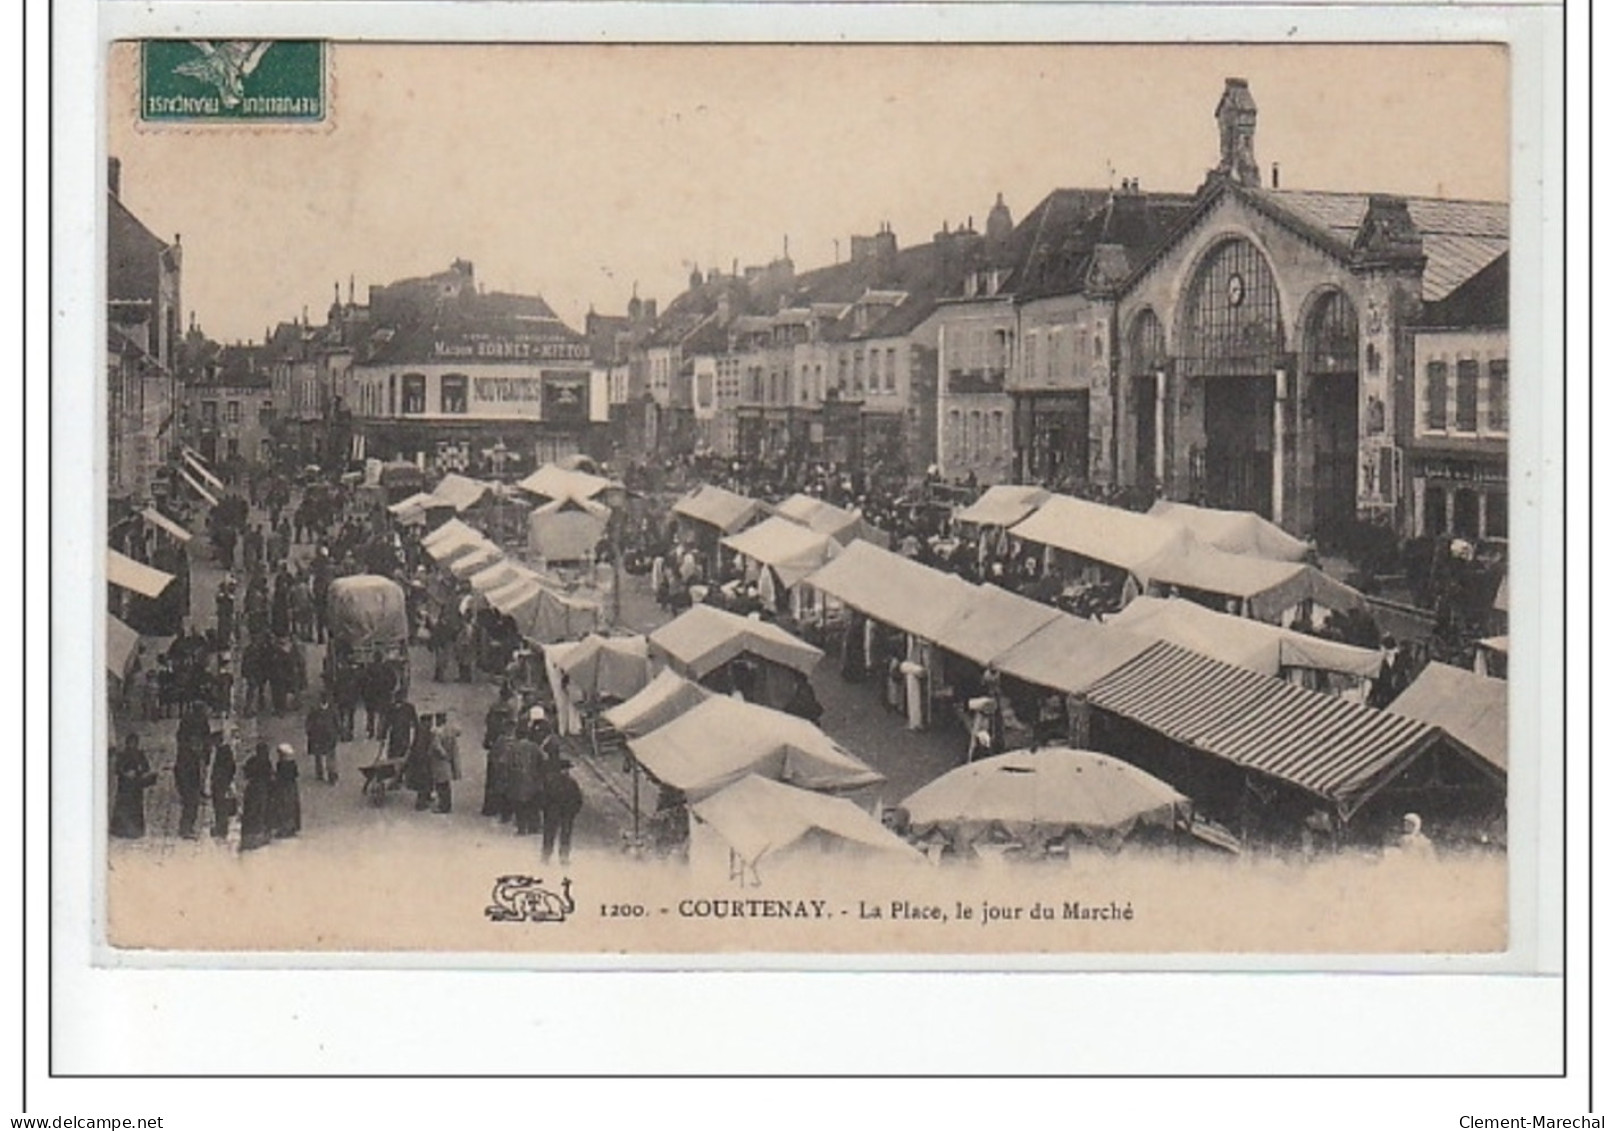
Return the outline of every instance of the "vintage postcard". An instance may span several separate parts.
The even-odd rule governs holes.
[[[1559,751],[1510,740],[1510,544],[1541,528],[1510,452],[1511,421],[1560,391],[1511,322],[1511,52],[1507,43],[1160,45],[401,43],[309,38],[119,40],[105,57],[105,685],[100,824],[104,942],[118,955],[434,951],[466,956],[960,956],[1012,961],[1097,955],[1497,955],[1511,948],[1517,852],[1541,849],[1520,792]]]

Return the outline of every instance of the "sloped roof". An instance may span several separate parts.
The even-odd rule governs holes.
[[[1205,544],[1223,551],[1277,561],[1303,562],[1308,554],[1308,543],[1294,537],[1272,522],[1252,512],[1215,509],[1162,499],[1156,502],[1148,513],[1183,526]]]
[[[1421,323],[1426,327],[1452,329],[1507,328],[1509,321],[1509,255],[1505,252],[1438,302],[1427,304],[1421,316]]]
[[[1048,500],[1051,494],[1047,489],[1034,485],[1001,484],[990,486],[972,503],[958,511],[954,516],[957,521],[996,527],[1008,527],[1020,522]]]
[[[938,630],[935,642],[947,650],[983,666],[1065,614],[1054,608],[989,584],[982,584],[974,589],[970,596]]]
[[[1019,300],[1076,293],[1092,287],[1120,284],[1149,252],[1164,242],[1196,204],[1194,196],[1183,194],[1145,193],[1108,193],[1099,198],[1095,190],[1081,190],[1050,198],[1049,207],[1038,213],[1038,225],[1008,286]]]
[[[1051,546],[1128,571],[1144,580],[1151,576],[1148,568],[1169,551],[1179,551],[1194,540],[1188,532],[1166,520],[1064,495],[1054,495],[1026,519],[1009,529],[1010,534],[1020,539]]]
[[[1441,731],[1432,725],[1312,691],[1210,659],[1168,643],[1157,643],[1089,689],[1089,700],[1096,707],[1129,720],[1185,746],[1288,783],[1332,803],[1348,818],[1381,783],[1399,774],[1441,739]]]
[[[753,867],[766,856],[788,848],[812,834],[827,835],[845,842],[923,863],[920,852],[850,800],[825,795],[751,774],[692,806],[694,817],[712,827],[740,860]]]
[[[1266,675],[1279,676],[1285,667],[1313,668],[1371,678],[1378,674],[1382,661],[1380,652],[1310,636],[1275,625],[1210,610],[1189,600],[1140,596],[1111,618],[1107,624],[1147,640],[1164,640],[1221,661]]]
[[[837,555],[839,545],[834,538],[780,516],[773,516],[736,534],[724,537],[721,544],[735,552],[773,568],[786,588],[792,587]]]
[[[972,587],[955,575],[936,570],[864,541],[855,541],[833,561],[807,578],[807,583],[870,618],[933,642],[943,626],[972,595]]]
[[[1426,197],[1405,197],[1410,218],[1421,234],[1427,262],[1423,278],[1423,297],[1426,302],[1438,302],[1509,249],[1509,205],[1505,202],[1448,200]],[[1270,202],[1307,224],[1350,246],[1369,207],[1369,194],[1293,190],[1260,190],[1248,188],[1242,190]]]
[[[884,777],[806,720],[720,695],[702,702],[655,731],[628,741],[634,756],[657,780],[682,791],[697,801],[751,774],[813,790],[853,789],[883,781]]]
[[[992,659],[992,663],[1001,673],[1039,687],[1070,694],[1084,693],[1098,680],[1110,674],[1151,646],[1151,639],[1118,627],[1063,614]]]
[[[652,649],[672,661],[674,666],[689,677],[700,679],[743,654],[751,654],[808,675],[823,657],[822,651],[772,623],[741,616],[709,605],[697,604],[653,632],[649,638]]]
[[[1401,716],[1440,727],[1503,771],[1508,767],[1508,681],[1432,661],[1386,710]]]
[[[152,301],[156,298],[160,273],[160,258],[168,245],[148,229],[118,198],[108,193],[107,296],[110,302]]]
[[[702,484],[677,501],[672,508],[673,514],[714,527],[726,534],[737,532],[763,510],[761,503],[712,484]]]

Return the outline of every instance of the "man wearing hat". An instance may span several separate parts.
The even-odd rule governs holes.
[[[569,863],[574,820],[583,806],[584,798],[580,787],[570,774],[571,762],[557,757],[546,761],[544,787],[542,793],[542,860],[549,864],[558,842],[560,863],[564,866]]]
[[[537,706],[530,708],[525,725],[519,732],[510,749],[509,783],[517,836],[539,833],[542,824],[543,782],[543,752],[540,742],[547,727],[545,709]]]
[[[447,712],[437,712],[432,717],[432,771],[437,814],[449,814],[452,808],[452,782],[460,778],[460,770],[458,748],[459,731],[450,721]]]

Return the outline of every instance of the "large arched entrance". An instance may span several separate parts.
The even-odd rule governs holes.
[[[1187,291],[1182,309],[1178,372],[1192,399],[1201,402],[1204,441],[1200,488],[1211,506],[1252,511],[1275,519],[1273,468],[1275,377],[1283,361],[1284,333],[1277,286],[1267,261],[1250,241],[1234,237],[1214,247],[1201,263]]]
[[[1332,542],[1345,533],[1356,519],[1359,418],[1359,332],[1356,308],[1345,293],[1331,290],[1317,301],[1306,319],[1302,354],[1303,390],[1303,461],[1311,461],[1311,531],[1323,541]]]
[[[1165,471],[1157,465],[1164,462],[1164,423],[1160,409],[1164,396],[1165,370],[1167,357],[1164,327],[1152,308],[1145,308],[1134,319],[1128,337],[1127,393],[1134,425],[1132,438],[1133,482],[1141,487],[1154,488]]]

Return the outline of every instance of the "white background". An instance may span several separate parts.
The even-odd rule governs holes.
[[[97,538],[94,375],[99,373],[95,217],[102,182],[96,61],[105,29],[92,2],[57,4],[54,91],[46,81],[45,4],[29,5],[27,368],[7,393],[27,392],[27,653],[28,977],[26,1039],[30,1115],[166,1115],[165,1127],[359,1123],[411,1127],[471,1118],[539,1124],[549,1117],[737,1124],[806,1120],[997,1123],[1030,1117],[1082,1124],[1456,1127],[1460,1115],[1578,1114],[1587,1105],[1587,679],[1589,408],[1586,339],[1586,61],[1570,59],[1567,155],[1558,150],[1554,23],[1542,9],[1232,9],[1081,5],[865,8],[395,4],[105,6],[106,16],[139,21],[146,34],[385,34],[429,38],[1047,38],[1472,38],[1510,32],[1523,67],[1516,80],[1516,216],[1533,196],[1558,204],[1562,160],[1570,192],[1567,450],[1558,452],[1553,397],[1516,414],[1514,468],[1532,468],[1542,486],[1538,592],[1551,592],[1558,573],[1558,516],[1568,515],[1568,872],[1569,1017],[1561,1018],[1553,854],[1540,855],[1522,898],[1536,894],[1540,915],[1514,907],[1544,932],[1530,972],[1510,975],[649,973],[432,972],[112,969],[90,967],[88,766],[97,762],[89,717],[101,694],[92,615]],[[1567,1064],[1572,1080],[1079,1081],[923,1085],[480,1081],[46,1080],[48,1057],[58,1070],[127,1073],[890,1073],[955,1074],[1554,1073]],[[56,757],[55,1048],[47,1042],[47,774]],[[1563,299],[1551,259],[1514,316],[1515,342],[1526,339],[1533,305],[1553,311]],[[1551,213],[1538,232],[1516,232],[1515,274],[1531,275],[1532,249],[1557,246],[1561,219]],[[21,903],[17,869],[6,869],[0,900]],[[0,1071],[0,1087],[17,1109],[21,1076]],[[1557,786],[1542,781],[1536,805],[1553,814]],[[1545,655],[1539,678],[1549,701],[1556,678]],[[1547,98],[1546,121],[1530,108],[1533,90]],[[1577,11],[1568,40],[1588,42]],[[54,277],[43,240],[54,231]],[[1515,593],[1527,589],[1517,551]]]

